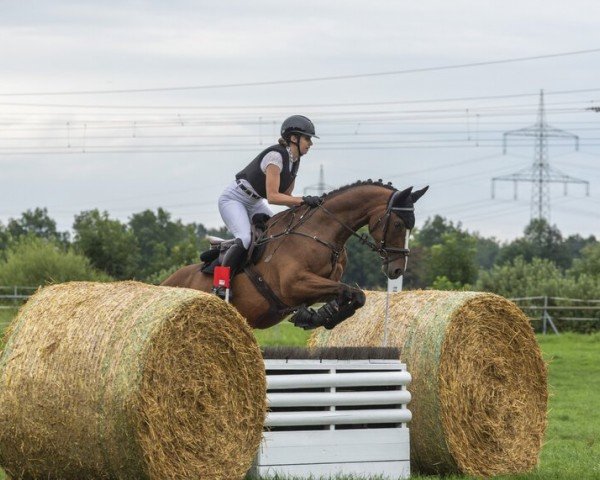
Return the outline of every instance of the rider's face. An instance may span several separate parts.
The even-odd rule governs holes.
[[[312,140],[310,136],[302,135],[300,138],[299,147],[301,155],[305,155],[309,150],[312,145]]]

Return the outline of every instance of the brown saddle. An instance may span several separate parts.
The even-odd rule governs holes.
[[[246,266],[254,265],[260,261],[266,247],[266,242],[261,241],[267,228],[267,222],[270,217],[265,214],[255,214],[252,219],[252,237],[250,246],[246,254],[246,258],[243,263],[239,271],[243,271]],[[200,272],[207,274],[213,274],[216,267],[221,265],[225,253],[231,246],[236,239],[223,239],[219,237],[208,236],[210,246],[209,250],[204,251],[200,256],[201,263]]]

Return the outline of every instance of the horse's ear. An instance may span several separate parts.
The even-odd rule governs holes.
[[[394,197],[393,203],[396,205],[401,205],[405,203],[410,198],[412,190],[412,186],[408,188],[395,194],[395,199]]]
[[[417,200],[423,196],[429,188],[429,186],[427,186],[422,189],[411,193],[410,196],[413,203],[417,202]]]

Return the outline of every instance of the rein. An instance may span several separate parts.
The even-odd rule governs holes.
[[[295,216],[299,206],[291,208],[291,216],[290,221],[284,231],[278,234],[260,237],[256,242],[257,246],[263,245],[272,241],[288,235],[297,235],[312,239],[324,246],[328,248],[332,251],[332,264],[334,267],[343,250],[330,242],[323,240],[315,235],[311,235],[301,232],[296,231],[296,229],[305,223],[316,211],[316,209],[310,209],[299,217],[298,222],[294,223]],[[273,222],[268,228],[271,228],[285,217],[280,217]]]
[[[322,205],[308,211],[301,215],[297,223],[294,224],[295,214],[299,206],[291,209],[291,218],[285,230],[278,234],[267,236],[260,238],[256,241],[256,245],[259,246],[282,237],[293,234],[312,239],[328,248],[332,251],[332,263],[334,266],[343,250],[330,242],[320,239],[319,237],[296,231],[296,229],[302,225],[315,213],[317,209],[321,210],[343,227],[353,236],[357,238],[359,242],[378,254],[385,264],[392,262],[401,256],[408,257],[410,253],[410,249],[406,248],[386,247],[386,241],[387,233],[391,218],[391,214],[404,211],[409,212],[414,212],[414,207],[394,207],[394,202],[400,191],[395,191],[389,198],[385,213],[380,217],[371,231],[376,229],[381,223],[383,231],[382,240],[377,244],[369,239],[367,234],[360,235],[352,228],[341,220],[334,214]],[[285,217],[280,217],[274,221],[270,228],[276,224]],[[385,219],[384,223],[381,222]]]

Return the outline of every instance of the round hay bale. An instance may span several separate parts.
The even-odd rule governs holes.
[[[235,309],[216,297],[194,290],[151,286],[135,282],[99,283],[74,282],[47,287],[35,294],[20,311],[7,333],[5,347],[0,357],[0,466],[14,479],[228,479],[242,478],[250,467],[260,442],[266,409],[266,380],[261,353],[251,330]]]
[[[386,346],[400,347],[401,356],[413,378],[409,389],[413,395],[409,407],[414,415],[411,424],[411,463],[414,471],[428,474],[444,474],[461,473],[484,477],[525,472],[537,466],[547,422],[547,369],[528,319],[513,303],[497,295],[476,292],[408,291],[390,295]],[[384,338],[386,292],[367,292],[367,303],[354,316],[330,331],[318,329],[309,340],[311,346],[382,346]]]

